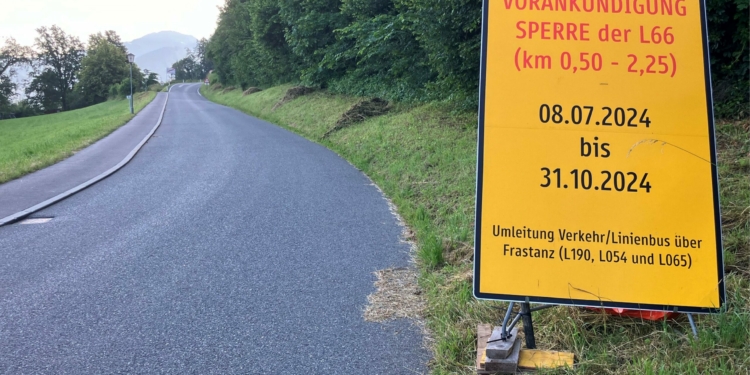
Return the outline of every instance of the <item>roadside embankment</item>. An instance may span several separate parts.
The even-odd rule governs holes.
[[[419,282],[427,298],[426,325],[430,332],[430,344],[434,357],[431,367],[435,374],[473,373],[477,323],[497,323],[506,304],[476,300],[472,295],[472,263],[477,130],[475,113],[455,112],[445,105],[434,103],[415,105],[393,103],[381,114],[336,129],[336,123],[364,99],[313,91],[287,101],[282,101],[292,85],[283,85],[244,95],[242,89],[214,90],[204,85],[200,91],[208,99],[277,124],[330,148],[349,161],[375,181],[398,208],[399,213],[411,228],[418,245],[417,258],[421,272]],[[597,311],[568,307],[558,307],[534,313],[537,346],[543,349],[573,351],[577,359],[576,369],[562,369],[552,373],[596,374],[642,374],[703,373],[734,374],[750,372],[750,220],[750,121],[718,122],[717,132],[727,273],[728,310],[722,315],[698,316],[699,338],[693,340],[687,319],[665,322],[652,322],[610,316]],[[523,277],[523,270],[507,270],[514,277]],[[636,280],[622,280],[625,285]]]
[[[134,115],[130,114],[127,99],[109,101],[81,109],[53,114],[0,121],[0,183],[15,179],[63,160],[109,134],[132,119]],[[137,113],[155,98],[157,92],[149,91],[135,95],[134,108]]]

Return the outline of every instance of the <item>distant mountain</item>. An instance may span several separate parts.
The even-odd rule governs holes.
[[[159,74],[160,80],[166,80],[166,69],[170,67],[179,60],[187,56],[186,49],[195,49],[198,41],[195,37],[172,31],[163,31],[147,35],[129,42],[124,43],[129,52],[135,54],[135,63],[142,69],[147,69],[151,72],[155,72]]]

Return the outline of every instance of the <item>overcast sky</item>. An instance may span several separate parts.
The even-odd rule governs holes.
[[[219,12],[217,6],[223,5],[224,0],[0,0],[0,45],[4,44],[5,37],[13,37],[24,46],[33,44],[36,33],[35,29],[41,26],[58,25],[67,33],[77,36],[86,44],[89,34],[106,30],[115,30],[125,42],[135,39],[154,32],[169,30],[191,35],[197,38],[208,37],[213,33]]]

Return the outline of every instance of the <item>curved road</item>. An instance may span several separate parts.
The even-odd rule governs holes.
[[[407,265],[409,247],[398,240],[402,231],[381,194],[364,175],[329,150],[275,126],[199,97],[196,84],[173,87],[162,125],[131,163],[109,178],[32,216],[55,218],[46,224],[0,226],[0,373],[98,374],[119,373],[223,374],[408,374],[424,373],[429,355],[423,348],[421,333],[410,321],[401,320],[384,324],[364,322],[362,315],[367,295],[373,292],[374,270]]]

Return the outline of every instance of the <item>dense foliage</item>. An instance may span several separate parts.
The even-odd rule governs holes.
[[[747,104],[750,100],[750,42],[749,21],[750,9],[748,0],[706,0],[709,34],[709,41],[716,116],[740,118],[750,116],[750,109]]]
[[[482,0],[226,0],[219,17],[217,28],[208,45],[207,57],[214,63],[214,69],[224,84],[243,86],[266,86],[290,81],[327,88],[331,91],[360,95],[374,95],[401,100],[448,99],[468,108],[475,107],[477,100],[480,50]],[[711,59],[717,114],[722,117],[748,115],[748,55],[748,0],[707,0],[708,5]]]

